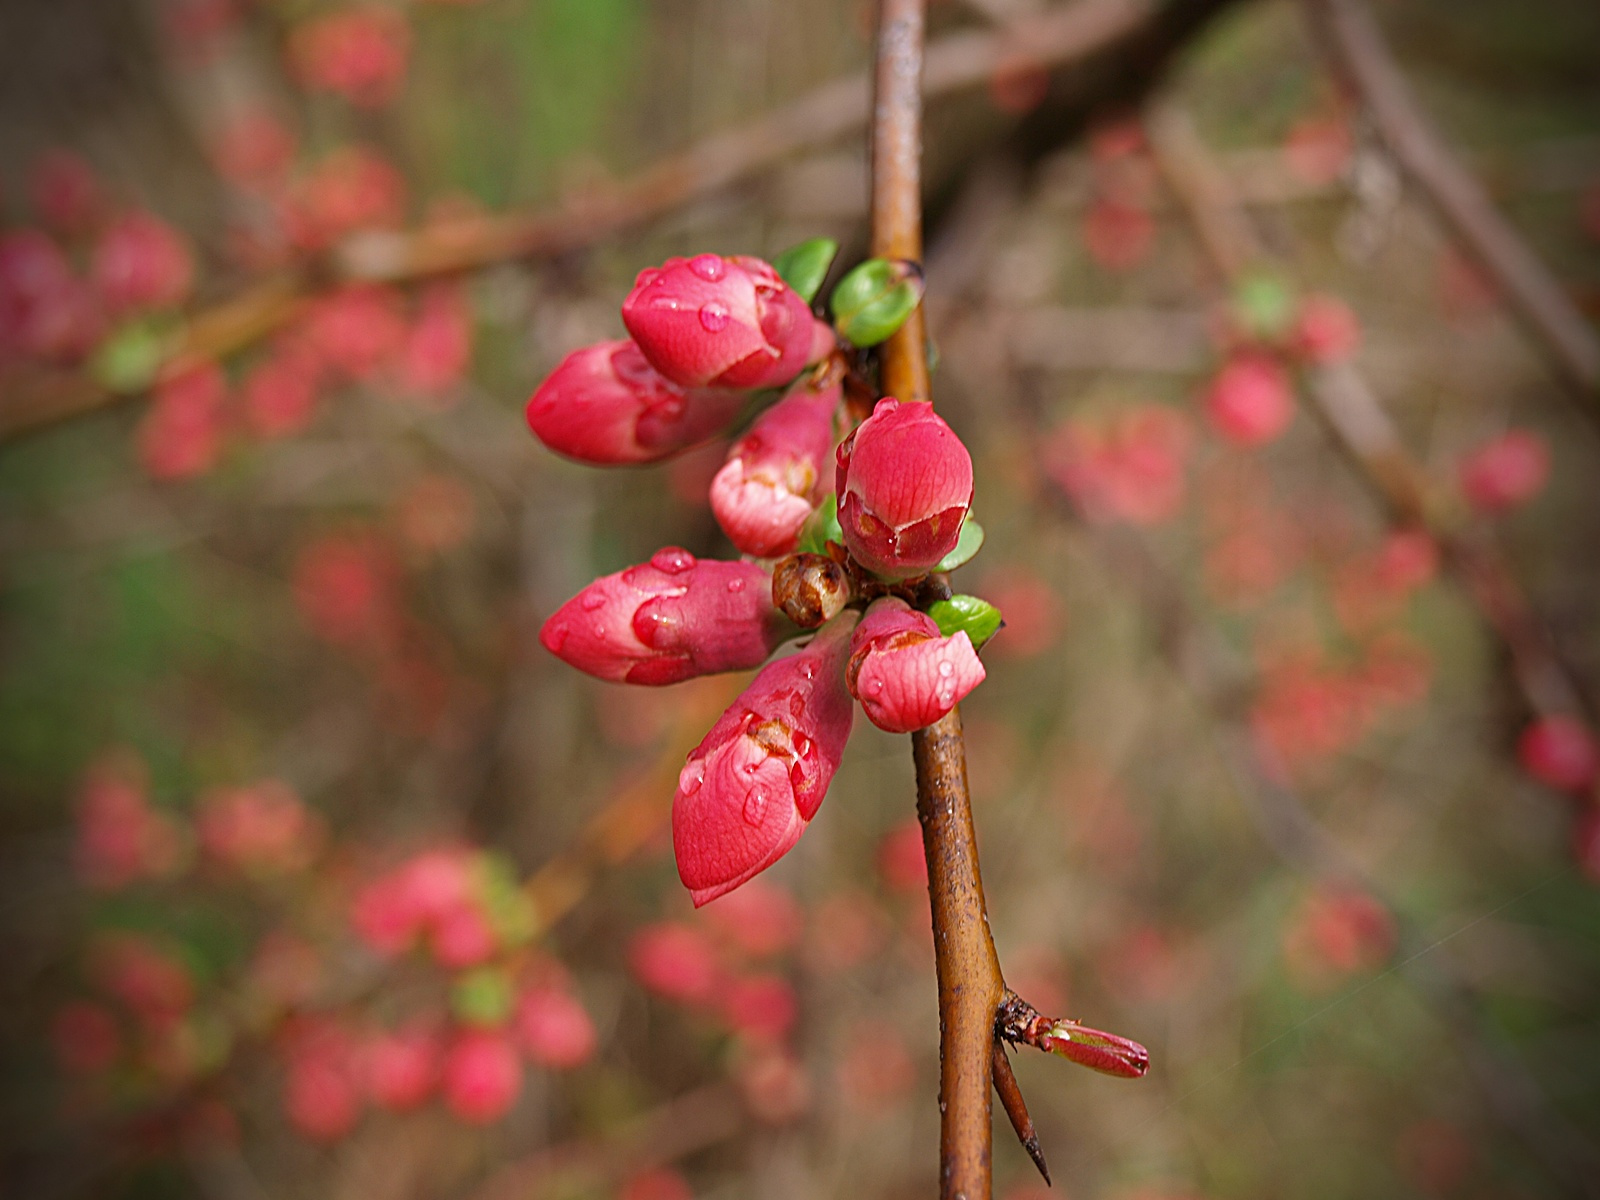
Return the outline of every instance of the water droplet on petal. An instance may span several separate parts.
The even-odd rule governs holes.
[[[712,333],[717,333],[726,328],[730,320],[730,314],[726,305],[716,301],[711,301],[702,306],[699,311],[700,322],[706,331]]]
[[[691,795],[698,791],[704,782],[705,772],[704,762],[699,761],[690,761],[681,770],[678,783],[679,792],[686,796]]]
[[[953,687],[948,684],[941,684],[937,690],[936,695],[938,702],[941,706],[950,706],[953,702]]]
[[[691,569],[696,565],[696,558],[686,550],[676,547],[666,547],[656,552],[650,559],[650,564],[657,569],[669,574],[679,574]]]
[[[882,679],[873,678],[866,683],[865,690],[868,695],[875,697],[882,693],[884,686]]]
[[[602,622],[596,622],[591,628],[592,634],[597,638],[604,638],[606,634],[606,625]]]
[[[953,674],[954,670],[953,664],[947,660],[938,662],[938,672],[940,676],[948,678]]]
[[[571,633],[569,626],[564,623],[547,628],[545,635],[547,648],[553,653],[559,653]]]
[[[759,826],[762,822],[767,806],[767,797],[765,791],[758,787],[752,787],[747,796],[742,811],[743,818],[750,826]]]
[[[743,591],[746,585],[746,581],[742,578],[734,578],[727,583],[727,591],[731,593],[737,593]]]
[[[718,254],[706,253],[691,258],[688,263],[689,270],[697,276],[707,281],[712,282],[719,281],[726,273],[726,264]]]
[[[582,598],[580,602],[581,609],[586,612],[592,612],[602,607],[605,603],[605,597],[597,592],[588,592]]]

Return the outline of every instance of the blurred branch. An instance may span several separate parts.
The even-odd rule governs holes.
[[[1241,706],[1248,694],[1244,670],[1230,663],[1231,653],[1221,636],[1191,610],[1183,585],[1158,563],[1143,539],[1101,527],[1091,537],[1098,558],[1134,592],[1139,609],[1153,617],[1159,629],[1158,646],[1176,678],[1212,715],[1217,755],[1264,841],[1288,866],[1313,879],[1330,879],[1359,889],[1381,902],[1397,923],[1396,968],[1416,988],[1454,1038],[1491,1111],[1574,1195],[1595,1196],[1600,1175],[1600,1147],[1562,1113],[1518,1056],[1509,1052],[1485,1015],[1482,995],[1463,977],[1442,945],[1395,904],[1385,888],[1320,824],[1282,771],[1264,768],[1261,743],[1251,736]],[[1092,530],[1075,506],[1063,499],[1062,507],[1085,534]]]
[[[1425,471],[1404,446],[1398,431],[1369,384],[1356,367],[1346,362],[1310,371],[1312,404],[1362,476],[1388,507],[1396,525],[1424,527],[1442,550],[1446,564],[1507,650],[1517,682],[1529,707],[1537,714],[1563,712],[1586,715],[1592,723],[1595,715],[1575,672],[1563,662],[1547,632],[1493,546],[1464,527],[1460,519],[1431,500]],[[1231,284],[1266,257],[1254,226],[1186,117],[1173,109],[1159,109],[1151,112],[1147,125],[1152,150],[1168,182],[1183,203],[1209,259],[1224,282]]]
[[[501,1166],[473,1194],[473,1200],[524,1200],[555,1190],[552,1185],[563,1184],[570,1188],[575,1178],[616,1186],[626,1174],[670,1163],[733,1137],[746,1127],[745,1108],[733,1084],[718,1082],[677,1097],[603,1135],[547,1147]]]
[[[993,1083],[994,1023],[1004,985],[986,914],[966,774],[965,750],[959,708],[934,725],[912,734],[918,808],[928,869],[940,1018],[941,1197],[988,1200],[991,1194],[991,1088]],[[876,40],[871,164],[872,254],[920,262],[922,258],[921,130],[925,19],[924,0],[881,0]],[[919,309],[882,348],[882,380],[884,392],[907,402],[930,400],[923,311]]]
[[[303,300],[327,288],[356,282],[407,283],[522,259],[545,258],[575,251],[756,176],[797,153],[828,144],[862,127],[869,120],[870,80],[865,72],[821,85],[791,103],[729,131],[717,134],[624,180],[575,192],[550,209],[441,221],[402,233],[371,232],[354,236],[323,258],[255,285],[235,297],[193,317],[164,370],[173,372],[198,359],[223,359],[246,349],[289,321]],[[927,49],[923,84],[928,95],[948,94],[984,85],[1019,45],[1027,48],[1030,63],[1051,70],[1140,37],[1162,14],[1157,0],[1078,0],[991,32],[967,31],[946,35]],[[37,377],[8,379],[0,412],[0,441],[113,404],[133,394],[108,390],[83,372],[50,372]]]
[[[1368,8],[1358,0],[1305,0],[1308,15],[1337,71],[1363,100],[1385,144],[1469,252],[1493,280],[1528,329],[1544,345],[1565,381],[1592,404],[1600,399],[1600,337],[1568,299],[1561,286],[1517,232],[1493,206],[1481,184],[1462,165],[1420,109]]]

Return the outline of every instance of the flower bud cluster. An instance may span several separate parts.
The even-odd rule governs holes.
[[[738,888],[789,852],[814,817],[843,754],[857,699],[871,722],[890,732],[911,732],[940,720],[985,676],[975,648],[999,623],[998,611],[979,602],[947,605],[951,627],[913,606],[950,598],[942,574],[974,553],[982,534],[967,518],[974,491],[969,451],[930,405],[883,398],[855,429],[848,428],[835,335],[771,266],[757,259],[702,254],[641,273],[621,312],[632,339],[583,348],[569,355],[535,391],[526,409],[530,429],[553,451],[581,461],[615,465],[653,462],[716,435],[762,389],[788,385],[733,444],[709,488],[712,513],[744,561],[710,561],[670,546],[641,564],[594,581],[551,615],[539,635],[546,649],[603,681],[656,685],[763,665],[784,640],[815,631],[767,664],[688,756],[674,799],[673,834],[679,874],[698,906]],[[860,302],[833,301],[835,311],[876,334],[903,318],[921,295],[905,265],[873,263],[854,274]],[[808,296],[819,280],[820,243],[782,261],[804,266]]]

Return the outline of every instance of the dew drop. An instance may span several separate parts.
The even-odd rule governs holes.
[[[816,674],[816,664],[809,660],[805,660],[800,665],[800,673],[802,677],[808,680],[813,679]]]
[[[719,255],[708,253],[692,257],[688,263],[688,267],[691,272],[700,278],[710,282],[715,282],[723,278],[726,272],[726,265],[724,261]]]
[[[941,706],[948,706],[952,704],[954,699],[952,686],[948,684],[943,684],[936,690],[936,695],[938,702]]]
[[[875,678],[868,681],[865,688],[868,695],[875,697],[882,693],[884,686],[884,682],[880,679]]]
[[[596,592],[589,592],[584,595],[580,602],[580,606],[584,612],[592,612],[602,607],[605,603],[605,597]]]
[[[717,333],[726,328],[730,320],[730,315],[726,305],[716,301],[711,301],[702,306],[699,311],[700,322],[705,330],[711,333]]]
[[[746,581],[742,578],[734,578],[727,583],[727,591],[731,593],[737,593],[743,591],[746,585]]]
[[[650,559],[651,566],[668,574],[680,574],[693,568],[697,564],[694,556],[684,549],[673,547],[666,547],[656,552]]]
[[[765,791],[758,787],[754,787],[749,791],[742,810],[742,816],[746,823],[752,826],[760,826],[766,811],[767,803],[767,797]]]
[[[597,638],[604,638],[606,634],[606,628],[604,622],[596,622],[591,628],[592,634]]]
[[[553,653],[559,653],[570,635],[570,627],[564,623],[548,628],[545,635],[547,648]]]
[[[938,672],[941,677],[947,678],[953,675],[954,669],[953,664],[947,660],[938,662]]]
[[[704,781],[705,769],[703,762],[693,761],[687,763],[681,770],[678,783],[679,792],[686,796],[692,795],[699,790]]]

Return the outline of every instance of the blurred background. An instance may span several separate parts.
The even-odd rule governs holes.
[[[650,468],[598,472],[556,458],[527,434],[521,406],[565,352],[622,333],[617,308],[638,269],[700,250],[770,256],[809,236],[865,247],[865,92],[873,7],[864,0],[53,0],[0,7],[0,711],[4,1069],[0,1154],[12,1196],[759,1198],[933,1196],[937,1187],[937,1008],[908,741],[859,722],[843,766],[800,847],[757,881],[696,914],[675,875],[665,823],[679,766],[741,680],[638,690],[591,681],[542,652],[539,623],[583,585],[670,545],[730,556],[705,499],[726,442]],[[1286,0],[939,0],[930,11],[928,293],[939,408],[973,450],[986,548],[956,581],[1003,609],[984,684],[962,708],[992,925],[1009,983],[1038,1006],[1148,1043],[1149,1078],[1115,1081],[1024,1051],[1016,1066],[1057,1182],[1048,1194],[1001,1120],[995,1190],[1006,1200],[1592,1196],[1600,1186],[1600,832],[1594,819],[1600,453],[1594,395],[1577,392],[1413,186],[1301,7]],[[1600,10],[1582,0],[1384,0],[1374,13],[1419,106],[1590,323],[1600,305]]]

